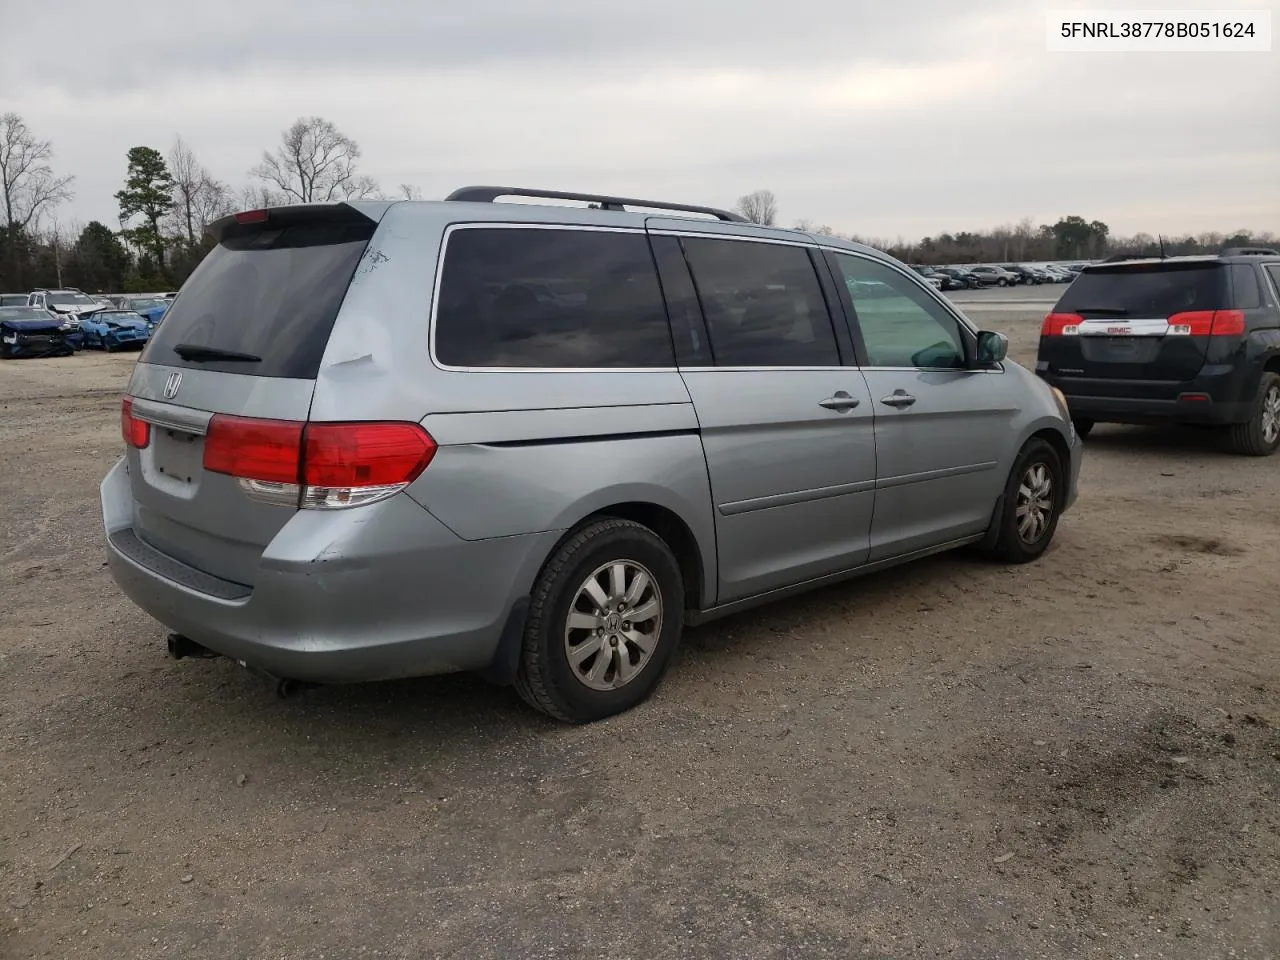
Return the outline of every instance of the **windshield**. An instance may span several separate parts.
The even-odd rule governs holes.
[[[97,302],[88,296],[82,293],[50,293],[47,297],[47,301],[50,305],[69,306],[96,306]]]
[[[148,298],[146,299],[133,299],[128,302],[129,308],[133,310],[149,309],[155,307],[164,307],[168,305],[168,301],[157,298]]]
[[[0,322],[8,320],[50,320],[54,322],[60,322],[53,319],[47,311],[37,307],[23,307],[0,307]]]
[[[114,311],[105,311],[96,315],[95,319],[111,323],[128,322],[133,322],[146,323],[145,319],[138,314],[132,311],[125,311],[118,310]]]

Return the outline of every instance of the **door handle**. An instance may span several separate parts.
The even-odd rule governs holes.
[[[860,404],[860,400],[849,395],[846,391],[840,390],[835,393],[832,397],[819,401],[819,405],[827,409],[838,411],[846,411],[855,408]]]
[[[916,402],[916,397],[908,394],[904,391],[900,389],[888,396],[881,398],[880,403],[897,408],[908,408]]]

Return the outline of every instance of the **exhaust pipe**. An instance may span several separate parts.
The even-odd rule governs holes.
[[[209,659],[216,658],[219,654],[180,634],[170,633],[167,637],[167,647],[169,655],[176,660],[180,660],[184,658]]]

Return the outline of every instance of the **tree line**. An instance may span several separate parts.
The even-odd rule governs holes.
[[[52,143],[38,138],[17,113],[0,114],[0,187],[4,218],[0,226],[0,291],[24,291],[37,287],[76,287],[89,291],[161,291],[178,288],[211,247],[206,226],[232,211],[284,204],[384,198],[380,185],[359,170],[360,145],[323,117],[301,117],[282,133],[277,150],[264,152],[260,162],[248,171],[249,182],[237,192],[207,169],[180,136],[166,154],[148,145],[129,149],[125,182],[116,195],[119,219],[115,228],[94,220],[83,226],[61,224],[54,215],[57,207],[74,198],[74,177],[54,174]],[[394,194],[399,198],[422,199],[419,188],[403,183]]]
[[[96,220],[84,225],[59,222],[56,209],[74,198],[75,177],[55,172],[51,142],[40,139],[17,113],[0,114],[0,292],[23,292],[36,287],[74,287],[93,292],[163,291],[178,288],[211,247],[205,227],[233,211],[284,204],[387,198],[376,181],[360,171],[361,147],[330,121],[317,116],[299,118],[281,134],[279,144],[248,171],[248,182],[237,191],[206,168],[180,136],[165,154],[151,146],[136,146],[127,151],[125,183],[117,193],[118,219],[114,228]],[[1229,235],[1213,233],[1176,237],[1113,237],[1106,223],[1072,215],[1041,226],[1030,220],[981,232],[944,233],[916,241],[849,236],[903,260],[929,264],[1095,258],[1122,250],[1172,255],[1216,252],[1224,246],[1278,243],[1275,235],[1241,230]],[[778,198],[767,189],[741,196],[735,210],[752,222],[775,226],[779,216]],[[402,183],[391,195],[398,199],[422,199],[420,188]],[[832,227],[801,219],[794,228],[836,236]]]
[[[829,226],[804,219],[793,222],[792,227],[810,233],[844,237],[885,252],[905,262],[933,265],[975,263],[1025,262],[1095,259],[1118,253],[1172,256],[1217,253],[1229,246],[1279,246],[1280,238],[1274,233],[1241,229],[1230,233],[1206,232],[1195,235],[1162,236],[1140,233],[1130,236],[1114,236],[1106,223],[1070,214],[1051,224],[1037,224],[1029,217],[1018,223],[975,232],[944,233],[914,241],[840,234]],[[771,190],[758,190],[739,198],[734,210],[753,223],[772,226],[778,223],[778,202]]]

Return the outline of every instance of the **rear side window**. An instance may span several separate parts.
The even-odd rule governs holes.
[[[149,363],[269,377],[314,379],[349,283],[376,225],[372,221],[303,223],[260,229],[225,238],[196,268],[150,340],[141,359]],[[178,345],[207,347],[260,358],[256,361],[185,360],[173,351]]]
[[[1265,268],[1274,284],[1277,292],[1280,292],[1280,264],[1276,264],[1274,265],[1269,265]]]
[[[1141,319],[1166,318],[1180,312],[1222,309],[1228,307],[1228,292],[1225,288],[1226,272],[1219,263],[1164,264],[1094,267],[1084,271],[1065,293],[1056,308],[1056,312]]]
[[[643,233],[527,228],[470,228],[453,231],[447,242],[437,304],[434,347],[436,358],[445,365],[463,367],[564,368],[638,368],[675,366],[674,353],[665,307],[647,239]]]
[[[808,251],[804,247],[746,241],[687,237],[682,241],[708,328],[712,353],[716,366],[838,366],[840,360],[828,309]]]
[[[1249,264],[1233,264],[1230,268],[1234,297],[1231,306],[1236,309],[1245,310],[1261,308],[1263,304],[1261,291],[1257,274],[1254,267]]]

